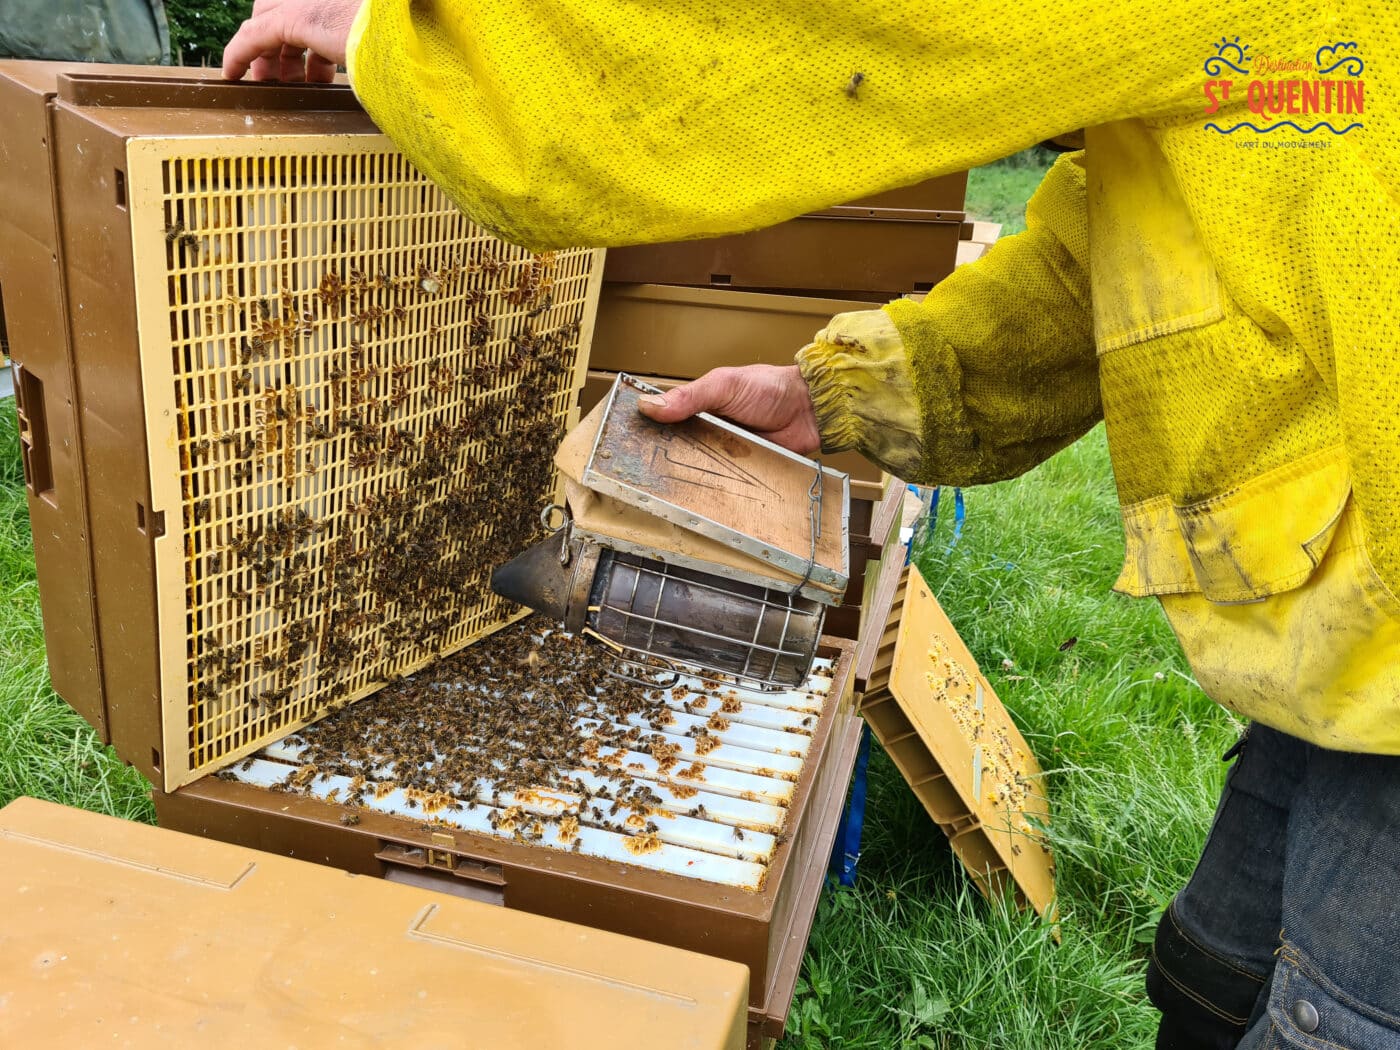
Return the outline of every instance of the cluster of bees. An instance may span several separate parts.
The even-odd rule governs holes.
[[[299,731],[291,740],[304,746],[301,765],[280,785],[286,791],[304,791],[319,779],[335,775],[350,778],[352,789],[335,800],[351,808],[398,788],[427,819],[444,809],[487,809],[491,827],[524,842],[539,842],[547,825],[556,825],[560,840],[577,849],[580,826],[603,828],[627,836],[628,849],[642,854],[660,846],[658,821],[666,815],[656,783],[640,778],[624,759],[624,752],[650,754],[664,775],[686,779],[677,745],[656,731],[675,722],[660,693],[610,675],[594,648],[531,617]],[[524,811],[520,806],[547,789],[578,796],[577,806],[540,813]],[[674,798],[694,797],[696,790],[679,784],[666,788]],[[642,720],[651,730],[625,725],[629,718]],[[688,814],[705,818],[704,805],[695,805]],[[586,784],[578,775],[583,769],[592,776]]]
[[[1035,831],[1024,815],[1033,790],[1033,782],[1027,772],[1029,755],[1013,740],[1008,726],[987,718],[986,708],[976,704],[976,687],[966,668],[935,640],[927,653],[932,669],[925,674],[927,685],[934,696],[947,710],[970,748],[981,748],[981,773],[982,797],[978,802],[997,806],[1013,823],[1015,830],[1025,835],[1032,835]],[[1013,851],[1019,853],[1019,846],[1012,845]]]
[[[186,528],[191,608],[209,609],[191,634],[189,658],[196,727],[241,701],[246,725],[297,700],[288,718],[342,703],[351,692],[437,654],[504,615],[489,588],[489,571],[537,538],[539,509],[554,496],[553,452],[560,441],[580,328],[581,304],[553,316],[557,259],[552,253],[503,262],[482,244],[465,260],[458,256],[404,273],[324,270],[311,289],[248,298],[226,295],[201,307],[192,276],[181,297],[201,313],[207,344],[235,348],[210,377],[176,376],[187,481]],[[172,268],[200,256],[202,237],[175,217],[165,229]],[[257,637],[236,646],[206,644],[211,625],[222,629],[258,616]],[[505,338],[489,314],[494,303],[511,311],[517,331]],[[272,503],[250,520],[248,506]],[[238,488],[258,484],[257,498]]]

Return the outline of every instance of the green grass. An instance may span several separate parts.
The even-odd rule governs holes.
[[[946,843],[882,753],[872,757],[865,851],[856,888],[828,893],[820,906],[784,1050],[820,1047],[945,1050],[1072,1050],[1150,1046],[1155,1017],[1141,990],[1144,950],[1159,912],[1188,875],[1204,835],[1223,773],[1219,759],[1238,727],[1195,688],[1158,608],[1109,594],[1122,554],[1112,480],[1101,430],[1024,478],[968,492],[968,520],[962,541],[949,552],[947,520],[918,556],[937,593],[1048,772],[1062,921],[1060,944],[1038,920],[981,898],[952,859]],[[0,407],[0,698],[0,804],[22,793],[136,819],[153,819],[144,781],[115,758],[49,688],[12,408]]]
[[[1001,223],[1003,237],[1025,229],[1024,217],[1025,205],[1056,156],[1050,151],[1037,147],[970,171],[966,199],[966,210],[971,218]]]

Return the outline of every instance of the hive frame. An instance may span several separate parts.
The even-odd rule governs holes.
[[[188,434],[182,435],[182,413],[191,410],[177,399],[174,350],[183,343],[223,341],[225,359],[219,369],[204,367],[206,373],[222,369],[223,377],[202,377],[215,386],[212,397],[230,399],[231,356],[237,349],[229,328],[177,338],[172,328],[174,270],[181,280],[219,274],[227,278],[243,265],[253,273],[306,271],[314,263],[296,249],[281,259],[268,254],[265,234],[259,256],[235,255],[254,239],[243,235],[258,207],[267,212],[279,193],[296,196],[284,186],[275,189],[269,184],[259,203],[248,185],[215,193],[224,209],[205,208],[202,217],[216,216],[205,243],[218,241],[231,257],[215,257],[213,246],[196,248],[197,257],[213,260],[180,267],[174,260],[182,247],[178,232],[172,231],[166,200],[174,194],[166,184],[165,165],[183,158],[245,158],[250,171],[259,163],[276,165],[279,158],[343,157],[338,170],[376,163],[375,154],[391,158],[396,170],[422,182],[420,201],[433,197],[433,209],[421,204],[419,212],[446,216],[439,193],[406,164],[383,135],[305,135],[132,138],[127,145],[129,199],[137,318],[141,353],[140,369],[152,492],[148,514],[157,569],[155,583],[158,619],[164,787],[169,791],[235,760],[313,720],[331,708],[327,701],[309,702],[316,688],[303,688],[287,702],[294,714],[279,716],[273,711],[236,716],[225,709],[195,725],[194,663],[203,624],[190,603],[197,557],[206,557],[215,549],[194,551],[200,523],[194,520],[197,498],[188,479],[194,472]],[[552,381],[552,415],[566,428],[577,420],[574,396],[583,383],[602,269],[602,250],[558,253],[559,284],[574,290],[566,305],[569,314],[578,314],[578,331],[571,366]],[[328,213],[316,215],[313,206],[305,216],[273,215],[271,223],[283,244],[308,228],[307,239],[320,242],[321,254],[339,260],[341,278],[345,278],[345,261],[354,256],[403,254],[423,247],[409,236],[383,246],[355,244],[348,219]],[[408,673],[444,653],[455,650],[521,616],[523,612],[499,612],[441,649],[409,658],[395,653],[387,664],[390,675]],[[248,503],[240,512],[245,520],[296,507],[304,492],[278,503],[272,489],[284,487],[266,479],[249,483]],[[489,359],[505,354],[509,337],[527,325],[528,300],[502,319],[509,330],[492,331]],[[334,702],[352,702],[374,691],[384,678],[362,673],[369,662],[357,653],[353,661],[360,682]],[[493,253],[516,267],[525,267],[532,257],[471,227],[473,247],[477,239],[493,241]],[[341,516],[350,498],[343,493],[354,483],[349,481],[331,496],[317,483],[321,504],[335,504],[328,513]],[[369,190],[346,183],[322,183],[321,203]],[[256,309],[251,300],[272,295],[274,288],[241,289],[237,297],[246,316]],[[259,614],[249,616],[246,640],[271,621]],[[547,305],[539,316],[549,322],[565,316],[564,305]],[[422,366],[428,360],[420,331],[403,339],[414,342]],[[296,285],[297,302],[312,299],[314,281]],[[350,321],[327,321],[318,331],[349,330]],[[218,212],[230,209],[243,215],[226,214],[229,229],[218,227]],[[345,339],[326,334],[325,343],[344,351]],[[268,370],[282,364],[284,376],[292,371],[293,364],[269,359]],[[490,293],[492,303],[508,293],[503,282]],[[392,341],[376,335],[363,341],[382,345]],[[387,385],[382,376],[369,381],[377,390]],[[280,630],[295,618],[295,613],[279,618]],[[189,191],[187,197],[208,197],[213,191]],[[208,743],[210,732],[223,741],[217,748]],[[244,332],[249,326],[242,320],[228,323]],[[324,367],[328,351],[321,345],[319,367]],[[392,275],[400,281],[413,275],[403,270]],[[390,191],[403,199],[405,190],[402,184]],[[553,478],[554,498],[560,497],[557,477]],[[549,323],[537,323],[541,332],[552,330]],[[251,490],[262,490],[257,507]],[[290,474],[299,480],[294,459]],[[165,265],[155,265],[152,260],[173,260]],[[466,229],[465,218],[454,220]],[[216,721],[224,728],[208,729]],[[420,380],[414,394],[422,393]]]

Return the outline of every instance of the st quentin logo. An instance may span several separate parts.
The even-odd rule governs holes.
[[[1242,102],[1257,121],[1240,121],[1226,128],[1212,120],[1204,128],[1226,135],[1246,130],[1262,136],[1288,127],[1305,135],[1323,131],[1339,136],[1365,127],[1357,118],[1365,115],[1364,61],[1354,40],[1323,45],[1309,58],[1250,54],[1250,45],[1236,37],[1221,40],[1204,63],[1205,115],[1214,115],[1225,106]]]

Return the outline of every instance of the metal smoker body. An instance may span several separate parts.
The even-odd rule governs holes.
[[[809,677],[827,606],[814,600],[606,548],[597,543],[572,538],[566,526],[494,572],[491,585],[497,593],[562,621],[566,629],[595,639],[623,657],[635,657],[675,672],[677,664],[691,665],[770,689],[795,688]]]

